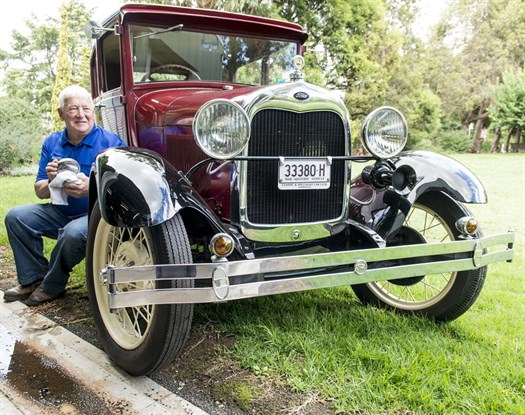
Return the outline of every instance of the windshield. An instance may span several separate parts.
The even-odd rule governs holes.
[[[255,85],[268,85],[287,81],[292,70],[291,62],[293,57],[297,52],[297,43],[277,41],[265,39],[194,32],[183,30],[181,25],[165,28],[133,25],[131,29],[131,38],[133,42],[133,74],[135,83],[166,81],[178,81],[193,80],[214,81]]]

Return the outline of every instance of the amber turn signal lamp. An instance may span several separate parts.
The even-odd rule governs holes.
[[[476,219],[474,217],[470,216],[465,216],[456,221],[456,229],[464,235],[471,235],[475,234],[478,230],[478,223]]]
[[[218,257],[227,257],[233,252],[234,248],[234,242],[232,238],[227,234],[223,233],[220,233],[213,236],[210,242],[210,249],[212,253]]]

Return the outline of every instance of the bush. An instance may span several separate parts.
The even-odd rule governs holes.
[[[38,157],[42,138],[45,134],[42,124],[42,120],[40,115],[29,102],[19,98],[0,97],[0,171],[16,166],[25,164],[29,164],[36,161]]]
[[[35,147],[31,141],[28,146],[27,139],[18,135],[13,135],[2,132],[0,135],[0,172],[17,166],[30,164],[36,160]]]
[[[440,130],[436,135],[436,136],[433,140],[434,143],[442,149],[447,152],[456,153],[465,153],[469,151],[470,147],[471,141],[466,133],[462,131],[458,130]]]

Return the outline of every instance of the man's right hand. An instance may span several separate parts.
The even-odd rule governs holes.
[[[46,165],[46,172],[50,181],[51,181],[57,176],[58,168],[58,160],[54,159]]]

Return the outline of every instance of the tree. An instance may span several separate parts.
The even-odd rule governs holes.
[[[388,7],[387,22],[389,27],[388,35],[397,47],[397,59],[393,59],[389,71],[390,77],[385,95],[385,103],[397,107],[405,114],[409,127],[409,137],[406,148],[420,148],[424,146],[430,146],[430,140],[436,133],[441,126],[441,100],[429,87],[425,80],[427,68],[424,64],[425,48],[421,40],[414,35],[412,28],[416,13],[416,5],[414,1],[408,0],[387,0]]]
[[[370,110],[376,102],[382,101],[390,78],[390,69],[398,58],[397,52],[399,45],[397,37],[387,37],[387,28],[385,23],[386,9],[385,3],[380,0],[368,0],[364,1],[350,0],[282,0],[273,2],[279,6],[279,13],[284,19],[301,24],[310,35],[307,46],[311,52],[307,55],[307,74],[313,73],[315,82],[321,81],[322,86],[341,91],[345,94],[345,100],[352,116],[362,116]],[[313,81],[309,75],[308,80]]]
[[[446,14],[435,30],[431,50],[429,66],[435,66],[435,70],[429,73],[428,82],[435,87],[443,103],[444,110],[458,121],[465,131],[471,123],[475,125],[471,148],[471,152],[479,152],[481,145],[481,131],[488,126],[490,122],[488,109],[491,103],[492,91],[505,71],[523,67],[525,60],[523,45],[525,41],[525,2],[521,0],[455,0],[450,3]],[[438,77],[432,77],[438,72]]]
[[[49,18],[41,24],[33,14],[32,19],[25,21],[30,33],[27,37],[17,31],[13,31],[12,52],[0,51],[0,58],[1,66],[4,72],[3,86],[8,96],[20,98],[30,103],[41,111],[49,113],[50,98],[55,76],[54,69],[54,64],[57,51],[58,28],[56,20]]]
[[[57,74],[54,85],[51,102],[51,107],[54,130],[59,130],[63,128],[63,122],[55,109],[59,107],[59,103],[58,100],[60,92],[67,86],[71,84],[72,73],[72,64],[68,52],[69,29],[68,24],[68,10],[64,2],[62,3],[60,11],[61,19],[61,25],[59,37],[59,42],[57,64]]]
[[[51,113],[51,98],[57,75],[57,60],[61,29],[60,22],[54,18],[48,18],[42,22],[34,15],[25,22],[29,31],[29,35],[24,35],[17,31],[13,31],[12,52],[0,50],[0,65],[4,72],[3,86],[8,96],[20,98],[32,103],[48,121]],[[70,67],[70,78],[71,82],[89,87],[89,65],[82,65],[90,48],[90,42],[82,32],[83,23],[89,20],[92,14],[79,0],[71,0],[64,5],[68,18],[64,29],[67,34],[67,54],[72,63]]]
[[[138,0],[137,3],[161,4],[188,7],[196,7],[200,8],[222,10],[234,12],[253,14],[266,17],[271,9],[272,0]]]
[[[507,131],[507,138],[501,152],[508,152],[509,144],[512,134],[515,133],[518,145],[521,133],[525,130],[525,71],[521,70],[515,73],[508,72],[503,74],[502,81],[496,88],[494,92],[493,99],[489,112],[493,122],[500,133],[496,138],[492,146],[492,150],[496,151],[499,144],[499,138],[502,131]]]

